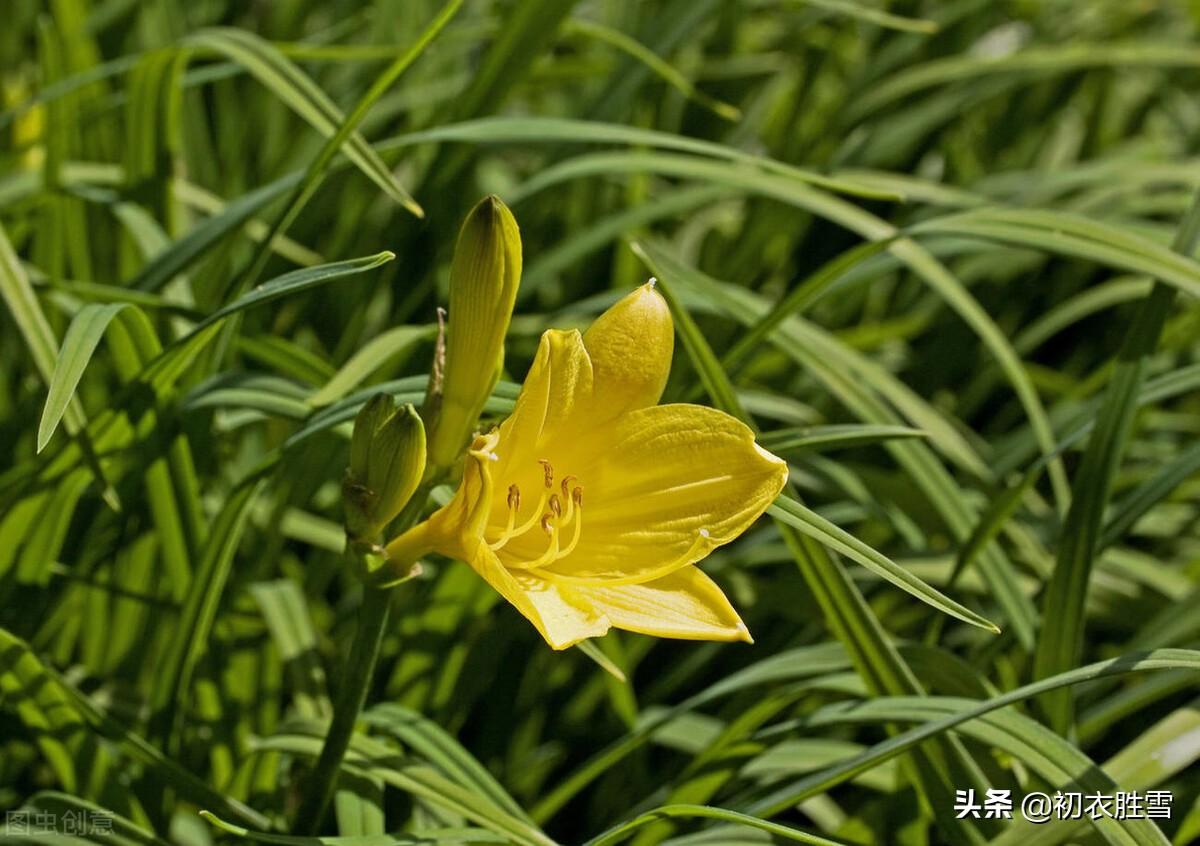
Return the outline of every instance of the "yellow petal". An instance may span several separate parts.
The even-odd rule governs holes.
[[[497,460],[490,469],[495,478],[507,484],[516,483],[526,495],[536,496],[541,486],[542,467],[537,463],[540,458],[556,459],[555,440],[579,441],[589,438],[593,418],[593,376],[591,364],[579,331],[548,330],[544,334],[511,416],[499,428],[499,441],[495,449]],[[503,496],[499,496],[493,517],[503,522]]]
[[[586,588],[581,591],[594,608],[605,615],[614,627],[655,636],[698,640],[753,641],[748,630],[719,587],[697,567],[689,566],[671,575],[648,583],[610,588]]]
[[[601,636],[609,630],[610,622],[604,613],[595,609],[583,594],[575,589],[551,583],[526,574],[514,573],[505,568],[485,543],[479,542],[470,549],[466,558],[473,569],[535,626],[550,646],[557,650],[565,649],[586,638]]]
[[[466,562],[535,626],[553,649],[564,649],[586,638],[604,635],[610,627],[609,619],[592,607],[583,594],[571,587],[549,582],[527,573],[513,573],[503,566],[484,538],[486,519],[492,503],[494,486],[491,466],[500,435],[492,433],[477,437],[468,453],[462,482],[453,499],[425,521],[413,527],[387,546],[388,557],[400,572],[402,563],[409,563],[433,551]]]
[[[420,522],[389,542],[386,547],[387,556],[396,572],[407,572],[410,565],[434,550],[450,557],[466,560],[477,542],[483,537],[491,510],[494,490],[494,483],[489,466],[493,461],[494,450],[499,436],[494,432],[487,435],[476,436],[467,454],[462,481],[450,501],[431,515],[426,521]]]
[[[450,536],[459,536],[463,539],[481,537],[484,533],[494,497],[494,480],[490,465],[497,461],[495,450],[499,441],[498,433],[493,432],[486,435],[477,436],[468,451],[462,480],[452,500],[429,518],[436,532]]]
[[[573,554],[557,561],[551,570],[568,576],[623,578],[660,573],[663,567],[682,566],[700,560],[714,548],[733,540],[748,528],[777,497],[787,479],[787,463],[756,445],[751,429],[725,413],[702,406],[678,404],[645,408],[622,416],[604,434],[602,451],[577,471],[586,486],[581,540]]]
[[[674,330],[669,308],[660,294],[649,283],[640,287],[619,301],[597,318],[584,335],[583,340],[594,369],[597,396],[603,397],[602,415],[608,419],[623,412],[655,405],[661,396],[669,374],[673,350]]]

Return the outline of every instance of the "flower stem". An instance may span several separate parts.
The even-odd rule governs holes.
[[[293,827],[293,834],[315,837],[334,793],[340,768],[350,743],[354,728],[369,691],[391,609],[392,595],[390,588],[380,588],[368,577],[363,579],[363,601],[358,617],[358,624],[346,667],[346,673],[334,704],[334,714],[315,768],[308,783],[308,790]],[[418,523],[431,491],[441,479],[438,475],[423,481],[394,522],[393,529],[401,534]]]
[[[315,769],[311,775],[306,797],[293,828],[294,834],[310,836],[316,835],[334,792],[340,768],[351,739],[355,724],[366,700],[389,616],[392,597],[392,591],[364,585],[363,603],[358,616],[358,625],[346,668],[346,672],[334,706],[334,715]]]

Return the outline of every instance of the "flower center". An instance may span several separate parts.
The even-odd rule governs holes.
[[[543,481],[538,502],[523,521],[520,516],[522,500],[520,488],[515,484],[509,484],[507,495],[507,520],[505,528],[494,538],[488,540],[488,546],[494,551],[499,551],[511,540],[522,536],[538,527],[549,537],[546,550],[535,560],[507,565],[510,569],[536,569],[544,567],[571,554],[579,543],[582,528],[583,506],[583,487],[571,484],[578,479],[572,475],[563,476],[558,487],[561,494],[555,491],[553,466],[547,459],[539,459],[543,472]],[[569,529],[571,536],[566,546],[562,546],[561,538]]]

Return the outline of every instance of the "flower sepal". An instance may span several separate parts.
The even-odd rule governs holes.
[[[376,588],[389,588],[419,576],[424,572],[420,561],[412,560],[404,562],[394,561],[390,556],[386,547],[374,542],[348,538],[346,552],[355,567],[357,577],[366,585]]]

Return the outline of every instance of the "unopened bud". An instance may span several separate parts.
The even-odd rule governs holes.
[[[476,428],[480,414],[499,377],[503,365],[504,345],[520,280],[522,257],[520,235],[514,216],[497,196],[485,197],[469,214],[460,231],[451,269],[449,311],[441,396],[433,403],[437,409],[430,438],[429,456],[432,467],[448,467],[457,460]]]
[[[411,404],[397,409],[392,398],[385,394],[378,394],[365,405],[356,418],[350,453],[350,464],[343,485],[346,529],[349,537],[373,542],[409,501],[421,479],[425,468],[426,448],[424,428],[420,417]]]
[[[628,294],[599,316],[583,336],[583,342],[592,364],[594,378],[597,384],[603,381],[614,388],[613,396],[621,399],[607,404],[607,412],[614,416],[622,412],[655,405],[659,401],[669,374],[674,342],[674,327],[669,307],[652,280]]]

